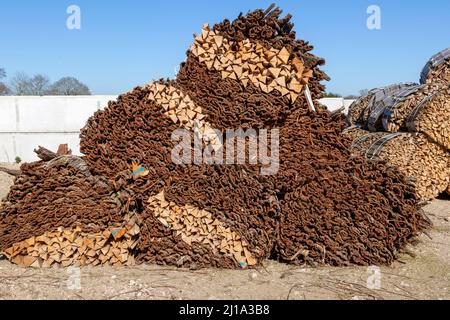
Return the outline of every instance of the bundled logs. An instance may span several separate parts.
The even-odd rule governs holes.
[[[421,73],[421,84],[430,83],[434,83],[439,82],[446,86],[450,86],[450,48],[447,48],[433,56],[427,63],[423,69]]]
[[[450,97],[450,90],[434,83],[413,87],[408,90],[405,90],[394,96],[394,104],[384,109],[382,119],[383,127],[385,131],[391,132],[406,131],[406,122],[408,118],[413,112],[415,108],[419,105],[421,101],[437,92],[442,92],[448,97]],[[445,116],[450,116],[450,109],[446,110],[444,107]]]
[[[70,156],[68,148],[60,148],[61,155],[39,150],[42,161],[24,166],[0,214],[0,248],[12,262],[28,266],[127,264],[147,262],[191,268],[207,267],[242,268],[255,266],[268,258],[294,264],[366,265],[391,263],[402,249],[429,225],[420,209],[413,185],[400,173],[382,162],[367,163],[363,157],[351,153],[351,139],[341,135],[346,123],[343,117],[318,108],[315,100],[323,96],[324,86],[319,82],[329,78],[318,68],[325,62],[310,53],[312,48],[307,42],[296,39],[290,14],[280,19],[281,9],[271,7],[241,15],[233,21],[226,20],[210,28],[206,25],[191,47],[175,81],[159,80],[122,95],[104,110],[96,112],[81,131],[82,158]],[[227,129],[248,129],[279,129],[280,151],[276,162],[280,169],[269,176],[260,175],[262,164],[174,163],[172,150],[179,144],[172,135],[178,128],[187,130],[188,138],[201,137],[205,147],[212,147],[214,155],[227,150],[229,137],[222,135]],[[267,141],[271,157],[276,155],[272,138]],[[359,136],[359,129],[355,128],[352,132]]]
[[[449,150],[450,150],[450,86],[448,89],[435,92],[435,93],[425,98],[418,104],[416,106],[410,114],[406,121],[407,131],[424,133],[429,139]]]
[[[375,162],[383,161],[396,168],[406,176],[414,185],[416,194],[423,200],[431,200],[447,190],[450,180],[450,165],[449,167],[450,154],[447,150],[429,140],[424,134],[400,133],[385,133],[381,132],[375,133],[371,133],[366,131],[364,135],[361,133],[359,138],[355,139],[352,146],[354,153],[364,156],[368,161]],[[351,129],[345,133],[352,136]]]
[[[448,160],[450,150],[450,94],[449,67],[450,49],[446,49],[432,57],[423,70],[421,76],[421,85],[416,85],[390,86],[394,90],[374,89],[351,105],[347,121],[351,126],[344,130],[344,134],[354,140],[352,148],[355,153],[363,155],[370,160],[377,160],[381,159],[396,167],[414,182],[418,196],[424,200],[432,199],[447,190],[449,165]]]
[[[384,107],[393,103],[391,98],[395,93],[416,85],[412,83],[404,83],[400,84],[396,84],[380,88],[370,90],[367,94],[362,96],[353,103],[349,108],[347,119],[347,122],[351,125],[358,125],[367,128],[368,126],[369,118],[373,111],[373,114],[371,122],[375,125],[383,111]]]

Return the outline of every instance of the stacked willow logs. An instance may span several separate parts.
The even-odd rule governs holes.
[[[117,264],[148,262],[192,268],[208,267],[239,268],[258,265],[267,257],[294,264],[366,265],[391,263],[402,249],[416,237],[428,224],[414,195],[414,189],[401,174],[381,163],[366,163],[362,157],[351,155],[351,141],[341,134],[345,126],[344,118],[315,107],[312,101],[323,96],[324,88],[320,81],[328,78],[319,68],[325,61],[310,54],[312,46],[296,38],[290,15],[280,19],[281,10],[272,7],[267,10],[256,10],[231,22],[227,20],[210,28],[206,26],[196,39],[175,81],[158,81],[128,92],[91,117],[81,133],[81,147],[84,157],[58,156],[24,167],[23,179],[19,178],[0,217],[3,232],[0,236],[1,249],[14,262],[26,265]],[[240,129],[280,129],[280,155],[276,157],[277,136],[266,141],[279,170],[271,176],[260,175],[260,169],[266,164],[175,164],[171,157],[179,142],[171,139],[176,129],[188,129],[187,138],[203,137],[214,148],[214,155],[227,150],[228,138],[216,132]],[[194,144],[189,140],[185,146]]]

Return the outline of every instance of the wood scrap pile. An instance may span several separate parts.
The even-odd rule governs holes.
[[[66,155],[23,166],[23,178],[19,177],[9,197],[10,201],[0,212],[0,224],[7,232],[0,233],[1,250],[15,263],[37,266],[46,264],[69,265],[126,264],[147,262],[191,268],[209,267],[238,268],[258,265],[267,258],[294,264],[366,265],[391,263],[402,249],[429,225],[414,194],[414,188],[401,173],[381,163],[367,163],[364,158],[351,153],[351,140],[341,134],[346,125],[343,117],[318,108],[316,100],[324,95],[324,86],[319,82],[328,78],[318,67],[325,62],[310,53],[312,47],[305,41],[296,39],[290,14],[281,19],[281,9],[271,7],[241,15],[232,22],[226,20],[210,28],[206,26],[196,38],[175,81],[160,80],[122,95],[104,110],[95,113],[81,132],[81,151],[86,155],[82,158]],[[279,171],[270,176],[260,175],[261,164],[175,164],[171,157],[176,141],[171,140],[173,131],[181,128],[206,138],[216,153],[225,149],[226,137],[217,135],[213,128],[223,133],[226,129],[280,129]]]

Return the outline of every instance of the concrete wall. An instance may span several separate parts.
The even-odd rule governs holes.
[[[79,131],[85,124],[88,118],[96,111],[106,106],[108,101],[116,99],[116,96],[86,96],[66,97],[47,96],[43,97],[0,97],[0,162],[13,162],[16,156],[20,156],[23,161],[33,161],[38,159],[32,150],[40,145],[55,151],[59,144],[68,143],[75,154],[79,154]]]
[[[55,151],[60,143],[68,143],[74,154],[79,154],[79,131],[85,124],[88,118],[96,111],[106,107],[109,100],[115,100],[118,96],[74,96],[66,97],[47,96],[43,97],[0,97],[0,162],[13,162],[17,155],[25,162],[38,160],[33,150],[40,145]],[[325,105],[332,111],[349,106],[349,101],[339,98],[321,99],[321,103]]]

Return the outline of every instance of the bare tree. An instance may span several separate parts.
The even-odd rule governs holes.
[[[11,79],[11,87],[14,94],[19,95],[41,96],[46,94],[49,89],[50,83],[49,79],[46,75],[38,74],[31,78],[24,73],[18,73]]]
[[[90,89],[86,85],[82,83],[77,79],[73,77],[64,77],[53,84],[47,94],[54,95],[91,95]]]
[[[31,79],[31,83],[32,95],[36,95],[40,96],[45,95],[48,91],[50,87],[50,81],[49,79],[46,75],[38,74]]]
[[[22,72],[19,72],[14,75],[10,82],[10,85],[11,89],[15,95],[30,95],[31,91],[30,90],[30,80],[29,76]]]
[[[7,85],[1,81],[0,82],[0,96],[9,94],[10,92],[10,91]],[[0,80],[6,77],[6,73],[4,69],[2,68],[0,68]]]

